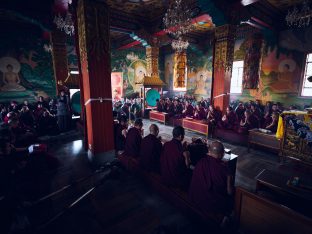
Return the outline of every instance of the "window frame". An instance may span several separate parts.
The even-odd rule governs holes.
[[[300,82],[299,97],[307,99],[312,99],[312,95],[309,96],[303,95],[304,86],[305,82],[307,67],[307,63],[308,55],[310,54],[312,58],[312,51],[310,52],[305,53],[304,60],[303,58],[304,69],[302,69],[301,79]],[[312,59],[311,62],[308,62],[312,64]],[[312,87],[311,88],[312,90]]]
[[[242,95],[243,93],[243,80],[244,68],[245,64],[244,60],[236,60],[234,61],[233,62],[231,75],[230,84],[230,95]],[[243,62],[242,67],[238,67],[238,69],[242,68],[242,75],[241,90],[240,92],[231,92],[232,82],[233,73],[234,65],[235,62]],[[234,86],[237,87],[239,86]]]

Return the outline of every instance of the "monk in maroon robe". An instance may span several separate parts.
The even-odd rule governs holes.
[[[115,149],[117,153],[123,151],[124,151],[125,145],[126,140],[127,132],[128,125],[126,116],[122,116],[119,118],[119,122],[114,126],[115,139]]]
[[[244,134],[248,134],[248,131],[251,129],[258,128],[259,126],[259,124],[258,119],[257,119],[253,116],[249,110],[247,110],[246,109],[244,118],[241,120],[240,125],[238,131],[238,133]]]
[[[198,103],[195,107],[194,114],[194,119],[201,120],[206,119],[206,113],[204,108],[199,104]]]
[[[141,119],[137,119],[134,124],[134,127],[130,128],[127,134],[125,145],[125,155],[131,157],[138,157],[140,152],[140,147],[142,139],[142,128],[143,124]]]
[[[278,125],[279,114],[277,112],[273,112],[272,116],[272,120],[271,123],[266,126],[265,129],[269,130],[273,133],[276,133]]]
[[[192,178],[189,191],[189,197],[192,203],[204,212],[209,213],[214,213],[226,215],[232,208],[232,193],[233,195],[232,177],[226,165],[221,160],[224,155],[224,147],[222,143],[217,141],[211,143],[209,150],[208,155],[200,160],[195,167]]]
[[[238,123],[240,123],[241,119],[244,118],[245,107],[244,107],[242,102],[240,102],[235,110],[235,113],[237,117]]]
[[[152,124],[149,129],[150,133],[150,134],[143,138],[140,149],[140,166],[144,169],[148,171],[160,172],[160,156],[162,148],[162,144],[160,138],[158,137],[159,129],[157,125],[156,124]]]
[[[173,130],[173,138],[171,141],[164,143],[163,150],[161,156],[160,162],[161,170],[161,174],[162,180],[166,185],[176,187],[180,187],[187,190],[189,183],[190,179],[190,175],[188,169],[190,163],[189,152],[185,151],[182,143],[185,133],[184,128],[180,126],[176,126]]]
[[[230,106],[228,106],[226,110],[226,114],[222,117],[222,121],[219,123],[221,123],[220,126],[221,128],[230,129],[234,129],[235,124],[237,120],[236,115],[234,112],[232,107]]]
[[[187,100],[185,103],[185,107],[182,113],[183,118],[188,117],[193,117],[193,115],[194,109],[192,105],[191,106]]]

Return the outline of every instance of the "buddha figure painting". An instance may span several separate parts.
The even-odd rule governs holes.
[[[199,71],[196,75],[196,81],[194,94],[197,95],[207,95],[206,85],[206,81],[208,77],[207,78],[208,73],[207,75],[208,72],[204,71]]]
[[[0,69],[2,73],[2,85],[0,88],[1,91],[6,92],[17,92],[24,91],[27,89],[20,84],[21,80],[18,73],[19,73],[21,67],[19,62],[15,59],[11,57],[2,57],[0,60]]]

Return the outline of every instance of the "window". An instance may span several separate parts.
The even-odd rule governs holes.
[[[302,89],[301,95],[304,96],[311,96],[312,98],[312,82],[310,82],[306,79],[310,76],[312,76],[312,53],[308,54],[307,53],[306,62],[304,76],[303,78]]]
[[[239,94],[242,93],[242,83],[243,73],[244,61],[234,61],[233,64],[232,73],[230,89],[230,93],[235,93]]]

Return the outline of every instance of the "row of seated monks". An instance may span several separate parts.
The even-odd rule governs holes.
[[[172,132],[172,139],[162,145],[161,137],[158,137],[159,129],[156,124],[152,124],[149,128],[149,134],[142,139],[142,128],[143,124],[141,119],[136,120],[133,127],[127,130],[127,122],[125,118],[121,118],[119,123],[115,126],[116,148],[123,157],[130,157],[135,158],[139,161],[139,165],[143,170],[160,174],[163,183],[170,187],[178,187],[189,193],[189,199],[196,207],[204,212],[220,214],[226,216],[232,211],[233,199],[232,176],[227,166],[223,163],[222,159],[224,155],[224,147],[222,143],[218,141],[213,142],[209,147],[205,141],[197,139],[190,144],[183,142],[185,133],[183,127],[177,125]]]
[[[278,118],[281,111],[278,107],[278,105],[269,103],[264,107],[258,101],[249,103],[245,106],[241,101],[235,109],[235,110],[230,106],[227,107],[226,112],[223,116],[221,111],[213,107],[213,105],[207,105],[207,102],[201,101],[194,106],[188,101],[181,102],[177,99],[173,101],[170,99],[157,100],[157,111],[167,113],[170,117],[179,118],[191,118],[206,121],[212,126],[216,126],[220,128],[233,130],[246,135],[250,129],[257,128],[264,128],[274,133],[276,132],[278,123]]]

